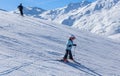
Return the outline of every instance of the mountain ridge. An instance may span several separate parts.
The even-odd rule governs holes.
[[[116,33],[118,36],[116,38],[118,41],[120,37],[119,35],[120,31],[119,26],[120,28],[119,21],[120,18],[119,17],[120,9],[119,11],[120,5],[120,1],[118,0],[97,0],[91,3],[90,2],[86,2],[86,0],[82,1],[84,2],[76,3],[71,3],[64,7],[55,9],[54,10],[50,10],[41,12],[41,14],[38,14],[33,17],[41,18],[42,19],[51,21],[57,23],[66,25],[71,26],[77,28],[81,30],[89,31],[96,34],[108,37],[108,38],[112,38],[114,39],[115,37],[113,38],[113,35],[114,37]]]

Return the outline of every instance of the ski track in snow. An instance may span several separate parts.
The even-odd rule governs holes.
[[[19,66],[16,66],[7,70],[0,72],[0,76],[6,75],[10,73],[20,69],[27,66],[31,65],[33,63],[24,63]]]

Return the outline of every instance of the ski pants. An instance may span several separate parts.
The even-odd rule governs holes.
[[[69,54],[69,59],[73,59],[73,57],[71,51],[72,50],[67,50],[66,48],[66,52],[64,56],[64,59],[68,59],[67,58]]]
[[[21,16],[23,16],[23,10],[22,9],[18,10],[20,11]]]

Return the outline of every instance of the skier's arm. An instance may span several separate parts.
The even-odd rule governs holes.
[[[78,46],[75,44],[73,44],[73,46]]]

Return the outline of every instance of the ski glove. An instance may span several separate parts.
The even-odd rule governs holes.
[[[73,46],[78,46],[75,44],[73,44]]]
[[[70,47],[73,45],[68,45]]]

